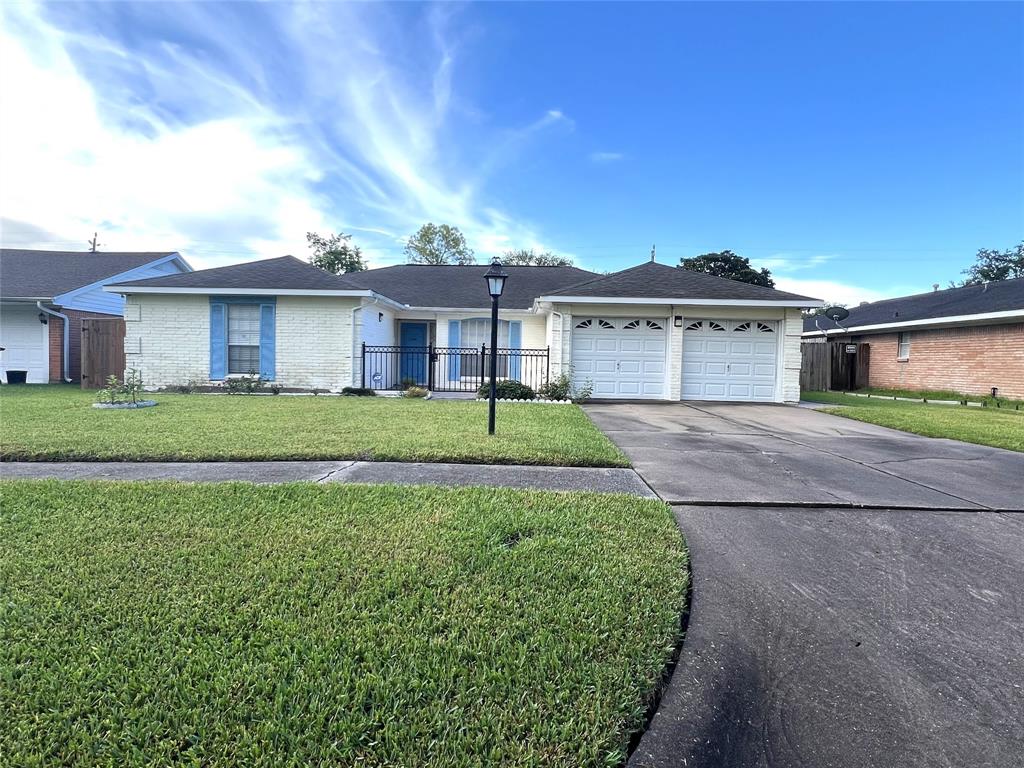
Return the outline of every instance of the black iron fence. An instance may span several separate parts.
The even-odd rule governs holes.
[[[390,346],[367,345],[362,343],[361,387],[379,390],[398,390],[413,386],[422,386],[432,391],[447,392],[475,392],[487,379],[491,354],[486,345],[478,347]],[[525,349],[497,348],[497,375],[499,380],[509,379],[518,381],[536,390],[547,383],[550,369],[549,349]]]

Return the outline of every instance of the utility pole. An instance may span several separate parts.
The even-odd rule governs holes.
[[[94,237],[90,240],[86,242],[90,245],[90,252],[95,254],[97,252],[98,242],[98,233],[94,231]]]

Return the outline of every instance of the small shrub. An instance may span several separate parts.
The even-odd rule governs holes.
[[[412,387],[417,387],[418,383],[416,379],[412,377],[405,377],[401,379],[399,389],[403,391],[408,389]]]
[[[366,397],[376,396],[376,392],[373,389],[356,387],[342,387],[342,394],[344,395],[351,396]]]
[[[226,385],[230,394],[253,394],[262,391],[268,382],[262,378],[254,371],[250,371],[248,375],[230,378],[226,380]]]
[[[564,400],[571,399],[572,389],[571,377],[564,373],[551,379],[538,390],[538,394],[544,399],[559,400]]]
[[[282,390],[281,385],[277,384],[273,384],[269,386],[269,391],[274,395],[279,395]]]
[[[121,402],[122,386],[116,375],[111,374],[106,380],[106,387],[97,391],[97,401],[113,405]]]
[[[570,399],[575,403],[581,403],[591,399],[593,388],[593,382],[589,379],[588,379],[580,385],[574,387],[572,394]]]
[[[503,380],[496,383],[496,397],[500,399],[517,400],[535,400],[536,394],[532,388],[516,380]],[[478,397],[485,398],[489,398],[490,394],[490,389],[489,382],[485,382],[478,390]]]
[[[128,401],[134,404],[138,402],[139,396],[143,391],[144,384],[142,375],[140,371],[136,369],[129,369],[123,383],[122,391]]]
[[[429,390],[423,387],[415,386],[410,386],[404,390],[403,397],[410,398],[426,398],[429,394]]]
[[[569,400],[578,403],[588,400],[592,396],[593,384],[589,379],[579,385],[574,385],[571,372],[562,374],[550,380],[537,391],[542,398],[554,400]]]
[[[180,394],[194,394],[202,385],[200,381],[194,379],[190,379],[184,383],[173,386],[172,389]]]

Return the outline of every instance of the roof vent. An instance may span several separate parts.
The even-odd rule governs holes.
[[[939,283],[934,283],[932,287],[933,287],[933,292],[937,292],[939,289]]]

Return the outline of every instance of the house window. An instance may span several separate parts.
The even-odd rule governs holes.
[[[260,306],[255,304],[229,304],[227,308],[228,374],[249,374],[260,371]]]
[[[464,348],[471,347],[476,351],[472,354],[462,354],[461,371],[463,376],[481,376],[481,356],[477,353],[482,345],[490,346],[490,319],[479,318],[460,321],[460,347]],[[509,348],[509,321],[499,320],[498,327],[498,349]],[[507,354],[499,354],[497,362],[498,376],[503,377],[507,376],[509,358]]]
[[[909,332],[902,332],[898,334],[898,351],[897,360],[908,360],[910,355],[910,336]]]

